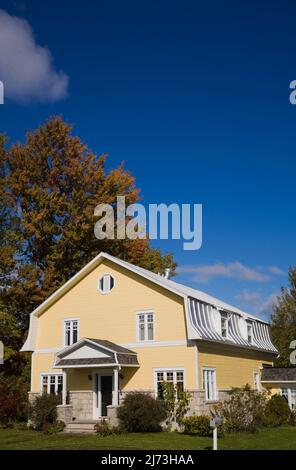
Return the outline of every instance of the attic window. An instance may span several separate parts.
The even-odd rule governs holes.
[[[252,344],[253,342],[253,324],[252,322],[247,320],[247,337],[248,343]]]
[[[104,274],[99,280],[98,287],[100,291],[101,292],[105,294],[110,292],[113,288],[115,284],[114,278],[109,274]]]
[[[228,336],[228,314],[224,312],[222,312],[221,315],[221,334],[223,338],[227,338]]]

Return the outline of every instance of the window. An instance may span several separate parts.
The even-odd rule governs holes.
[[[137,314],[137,340],[140,341],[153,341],[154,339],[154,315],[151,311],[146,313],[141,313]]]
[[[174,387],[176,398],[177,400],[180,396],[180,395],[184,390],[184,371],[178,370],[167,370],[169,371],[163,370],[165,371],[156,371],[156,381],[157,395],[159,398],[163,398],[163,389],[162,384],[165,382],[170,384]]]
[[[50,374],[48,375],[42,375],[41,390],[42,394],[57,394],[62,393],[63,387],[63,375],[59,374]]]
[[[251,321],[247,321],[247,339],[249,343],[253,343],[253,325]]]
[[[65,346],[69,346],[77,342],[78,340],[78,320],[65,320],[64,323],[64,344]]]
[[[110,292],[113,288],[115,284],[115,281],[113,277],[109,274],[104,274],[99,280],[98,287],[101,292],[105,294]]]
[[[254,375],[254,386],[255,390],[259,392],[261,387],[260,386],[260,377],[259,372],[256,372],[255,370]]]
[[[228,336],[228,314],[223,312],[222,314],[221,312],[221,334],[223,338],[227,338]]]
[[[215,369],[210,369],[206,368],[204,369],[203,370],[203,388],[205,392],[206,401],[214,401],[217,399],[216,388],[216,373]]]

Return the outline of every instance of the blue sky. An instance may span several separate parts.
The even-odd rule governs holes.
[[[295,263],[295,178],[296,174],[295,149],[296,107],[289,103],[289,83],[296,78],[296,32],[294,22],[296,7],[291,1],[189,2],[73,1],[1,0],[2,20],[7,24],[7,14],[25,19],[33,30],[33,37],[27,25],[23,28],[31,38],[32,44],[21,39],[23,47],[47,47],[51,54],[38,51],[39,61],[30,63],[30,71],[20,65],[26,58],[25,52],[13,63],[10,52],[12,41],[0,42],[0,81],[10,67],[20,67],[8,87],[5,104],[0,107],[0,131],[7,131],[12,141],[24,139],[25,131],[36,127],[51,114],[60,114],[75,125],[75,132],[98,153],[109,152],[108,166],[113,167],[123,160],[135,176],[142,193],[144,203],[203,203],[203,247],[196,252],[183,250],[181,241],[159,241],[156,245],[167,251],[173,251],[180,268],[178,280],[217,296],[252,313],[268,316],[271,298],[287,281],[287,268]]]

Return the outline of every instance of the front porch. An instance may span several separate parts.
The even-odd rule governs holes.
[[[104,418],[116,425],[116,409],[119,404],[120,384],[125,375],[129,375],[132,367],[135,371],[139,366],[136,353],[127,349],[105,340],[83,338],[78,342],[64,349],[57,354],[54,367],[62,371],[62,404],[58,406],[58,418],[66,423],[97,422]]]

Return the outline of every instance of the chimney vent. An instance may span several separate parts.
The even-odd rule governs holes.
[[[169,279],[170,278],[171,270],[170,268],[166,268],[165,271],[164,277],[165,279]]]

